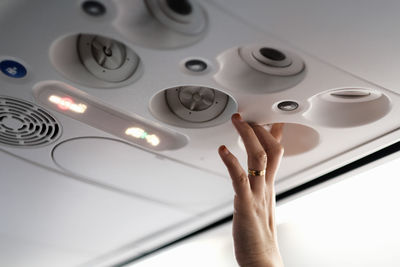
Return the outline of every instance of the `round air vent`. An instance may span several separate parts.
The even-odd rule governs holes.
[[[216,89],[200,86],[180,86],[167,89],[160,92],[153,96],[150,102],[150,110],[156,118],[169,124],[185,128],[201,128],[215,126],[223,123],[229,121],[231,115],[237,111],[237,102],[230,96]]]
[[[285,49],[278,48],[268,44],[245,45],[247,46],[233,48],[223,52],[217,57],[220,67],[218,73],[214,76],[216,81],[221,85],[232,90],[248,93],[261,94],[279,92],[294,87],[302,81],[306,74],[306,69],[305,64],[299,56],[292,52]]]
[[[168,49],[182,47],[190,45],[200,40],[204,35],[208,26],[208,18],[205,10],[201,5],[201,1],[191,0],[118,0],[118,15],[113,24],[118,31],[127,39],[133,43],[147,47],[162,49]]]
[[[75,34],[62,37],[54,42],[50,49],[50,58],[55,69],[68,79],[92,88],[109,88],[122,87],[132,83],[142,75],[142,65],[139,57],[134,51],[124,44],[113,39],[104,36],[89,34]]]
[[[121,82],[133,75],[139,64],[139,58],[132,50],[128,49],[121,43],[105,37],[93,35],[80,35],[78,38],[78,50],[79,56],[83,64],[87,69],[91,73],[98,78],[108,82]]]
[[[239,49],[240,55],[247,64],[251,67],[257,70],[266,74],[278,76],[291,76],[296,75],[303,71],[304,67],[304,63],[300,57],[293,53],[286,50],[275,48],[265,45],[249,45],[251,46],[246,46]]]
[[[167,103],[172,112],[182,119],[192,122],[205,122],[213,119],[219,116],[226,106],[229,98],[226,94],[207,87],[185,86],[186,87],[174,88],[166,90],[166,95]]]
[[[322,126],[339,128],[354,127],[359,126],[374,122],[382,118],[391,111],[391,101],[386,95],[377,89],[359,88],[340,88],[321,93],[310,98],[311,108],[302,115],[307,119]]]
[[[13,146],[28,147],[46,145],[51,143],[59,137],[61,133],[61,127],[54,117],[46,111],[32,103],[17,99],[8,97],[0,97],[0,143]]]
[[[184,34],[197,34],[201,33],[204,29],[206,25],[206,18],[203,11],[199,5],[196,1],[184,0],[147,0],[146,3],[150,11],[157,20],[169,28],[175,31],[180,32]]]

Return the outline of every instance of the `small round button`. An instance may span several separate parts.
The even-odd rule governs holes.
[[[15,78],[22,78],[26,76],[27,72],[26,68],[21,64],[15,61],[11,60],[4,60],[0,62],[0,68],[1,72],[10,77]]]

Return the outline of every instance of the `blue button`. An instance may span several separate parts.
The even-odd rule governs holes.
[[[0,70],[6,75],[10,77],[17,78],[22,78],[26,76],[27,72],[26,68],[21,64],[15,61],[11,60],[5,60],[0,62]]]

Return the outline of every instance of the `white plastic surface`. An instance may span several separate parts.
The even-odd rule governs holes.
[[[139,240],[190,218],[190,214],[165,206],[146,201],[141,199],[119,194],[105,189],[73,180],[64,175],[41,168],[0,151],[2,171],[0,178],[0,209],[2,218],[0,224],[0,266],[15,267],[25,266],[44,267],[68,267],[75,266],[125,245],[134,243]]]
[[[224,204],[229,205],[233,198],[233,193],[230,180],[226,178],[214,175],[153,154],[115,140],[96,138],[81,138],[63,142],[53,150],[53,157],[56,164],[67,171],[92,180],[169,204],[193,212],[216,208]]]
[[[285,148],[284,155],[285,158],[291,156],[302,154],[310,151],[320,144],[320,137],[317,131],[310,127],[304,125],[292,123],[288,123],[284,125],[282,138],[281,142],[284,148]],[[242,140],[239,136],[238,144],[243,151],[246,151]],[[263,127],[270,132],[270,127],[268,126]]]

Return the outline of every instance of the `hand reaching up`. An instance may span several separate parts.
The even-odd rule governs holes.
[[[233,223],[233,235],[236,259],[240,267],[282,267],[283,263],[280,254],[277,242],[275,219],[275,200],[274,181],[283,153],[283,148],[280,143],[282,132],[283,124],[274,124],[270,132],[258,125],[250,125],[242,120],[241,116],[237,113],[232,116],[232,122],[237,130],[242,139],[246,149],[248,157],[248,172],[243,169],[234,155],[224,146],[219,147],[219,154],[227,168],[231,178],[235,193]]]

